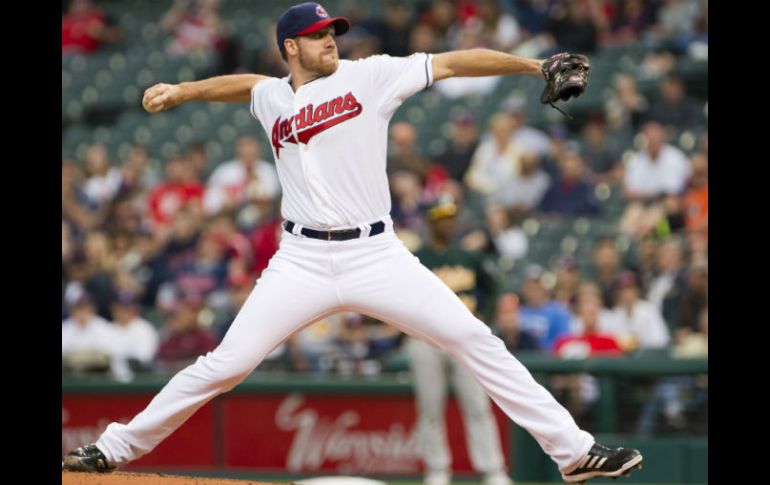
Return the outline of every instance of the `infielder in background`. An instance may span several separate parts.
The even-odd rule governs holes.
[[[414,377],[420,445],[426,467],[425,485],[446,485],[450,484],[452,459],[447,441],[445,422],[445,407],[448,375],[451,375],[452,385],[462,411],[468,452],[474,469],[484,475],[484,485],[510,485],[511,481],[505,471],[498,430],[487,395],[466,368],[443,352],[414,337],[408,337],[405,346]],[[466,251],[453,241],[457,226],[456,222],[457,206],[449,199],[441,198],[434,202],[425,213],[430,232],[428,242],[415,253],[421,263],[436,274],[461,300],[472,313],[479,315],[485,314],[482,308],[494,303],[496,281],[482,269],[482,258],[480,254]]]
[[[111,423],[96,442],[65,454],[62,465],[66,470],[108,472],[151,451],[204,404],[244,380],[269,353],[301,329],[322,317],[342,311],[358,312],[379,319],[449,354],[470,372],[508,417],[529,431],[559,467],[566,482],[578,482],[596,476],[619,476],[643,460],[639,450],[603,447],[577,425],[571,416],[505,347],[444,283],[414,257],[393,232],[386,164],[388,121],[405,99],[439,80],[452,77],[525,74],[545,77],[547,84],[558,76],[562,57],[542,61],[481,49],[433,54],[418,53],[402,58],[379,55],[356,61],[339,60],[335,39],[350,29],[347,18],[331,18],[319,4],[305,3],[290,8],[279,18],[276,31],[278,45],[289,65],[290,75],[282,79],[244,73],[179,84],[156,84],[145,91],[143,107],[152,114],[191,101],[245,102],[268,134],[283,192],[281,207],[285,230],[279,247],[219,346],[173,377],[143,411],[126,424]]]

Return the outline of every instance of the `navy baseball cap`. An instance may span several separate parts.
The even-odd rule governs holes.
[[[302,35],[307,35],[317,31],[331,24],[333,25],[337,36],[342,35],[348,31],[350,27],[350,23],[348,19],[344,17],[330,17],[324,8],[317,3],[312,2],[308,2],[293,6],[282,14],[277,23],[276,32],[276,36],[279,49],[283,49],[284,39],[291,38]]]

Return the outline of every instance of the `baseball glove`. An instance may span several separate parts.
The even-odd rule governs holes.
[[[562,113],[566,117],[570,118],[566,113],[552,103],[561,100],[566,101],[572,97],[576,97],[583,93],[587,87],[590,71],[590,64],[587,57],[581,54],[559,53],[545,60],[542,65],[541,69],[546,81],[546,85],[540,97],[541,103],[550,105]]]

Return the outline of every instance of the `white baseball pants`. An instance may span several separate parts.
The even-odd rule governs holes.
[[[386,217],[386,230],[383,234],[345,241],[322,241],[283,232],[279,250],[274,256],[218,347],[175,375],[142,411],[127,424],[111,423],[95,444],[111,462],[119,465],[138,458],[152,450],[209,400],[230,390],[247,377],[268,354],[297,331],[322,317],[341,311],[356,311],[381,320],[448,353],[469,371],[510,419],[529,431],[562,471],[569,471],[590,449],[594,441],[591,435],[578,427],[572,417],[507,349],[499,338],[493,336],[488,326],[473,316],[457,296],[413,255],[394,234],[390,218]]]

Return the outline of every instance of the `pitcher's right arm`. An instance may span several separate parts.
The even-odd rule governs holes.
[[[151,113],[167,110],[182,103],[190,101],[239,102],[249,102],[251,98],[251,90],[258,82],[270,78],[266,76],[254,74],[235,74],[209,78],[204,80],[174,84],[159,83],[152,86],[145,91],[142,103],[145,110]]]

